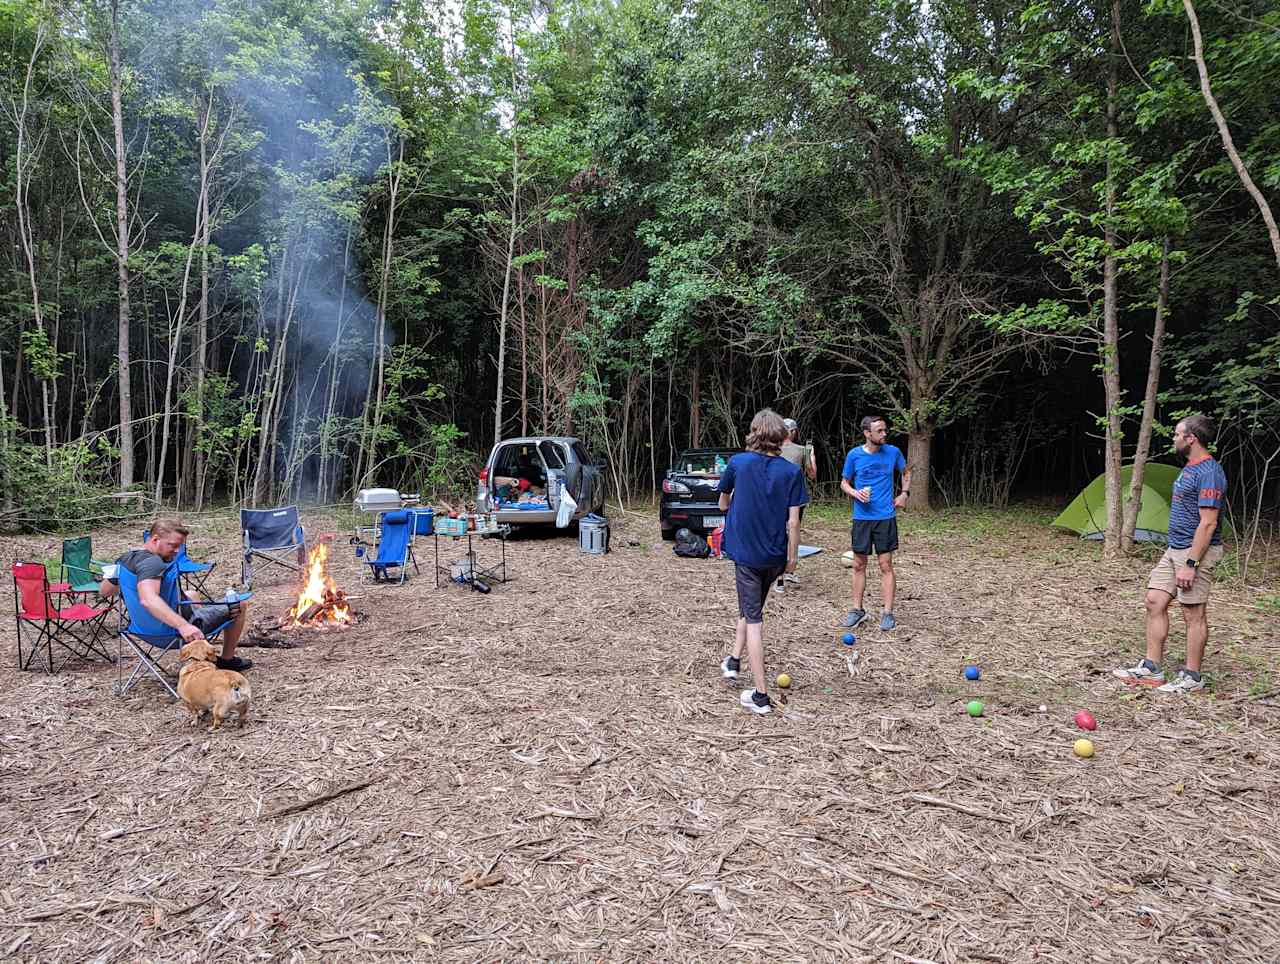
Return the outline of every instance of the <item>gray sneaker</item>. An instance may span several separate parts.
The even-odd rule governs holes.
[[[1164,672],[1148,659],[1142,658],[1134,667],[1114,669],[1112,675],[1128,685],[1161,686],[1165,681]]]
[[[845,628],[855,628],[868,619],[866,611],[862,609],[855,609],[849,611],[841,624]]]
[[[725,657],[721,664],[722,678],[732,680],[737,680],[740,665],[740,661],[735,659],[730,655]]]
[[[1205,688],[1204,679],[1196,679],[1184,670],[1179,670],[1173,681],[1157,687],[1157,692],[1164,693],[1185,695],[1201,691]]]
[[[891,611],[884,611],[880,625],[880,631],[888,631],[896,628],[896,619]]]

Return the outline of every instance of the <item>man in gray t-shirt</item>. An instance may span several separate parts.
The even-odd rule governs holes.
[[[805,479],[809,482],[816,480],[816,467],[812,448],[798,444],[798,424],[795,419],[788,418],[783,420],[789,434],[781,447],[780,456],[800,468]],[[783,593],[787,582],[799,584],[798,573],[791,572],[779,577],[775,585],[775,592]],[[800,515],[802,520],[805,507],[803,504],[800,508]]]
[[[226,622],[228,614],[227,605],[196,605],[190,608],[181,607],[189,618],[174,610],[160,595],[162,579],[185,541],[190,530],[173,520],[159,519],[152,524],[147,541],[139,548],[130,550],[119,557],[116,564],[129,570],[137,580],[139,601],[156,620],[175,629],[185,643],[205,638],[203,634]],[[222,654],[216,661],[217,668],[243,672],[252,666],[252,661],[236,656],[235,650],[246,623],[247,604],[240,603],[233,621],[222,634]],[[119,579],[114,575],[101,581],[99,593],[102,598],[110,598],[119,592]],[[187,596],[194,604],[200,600]]]

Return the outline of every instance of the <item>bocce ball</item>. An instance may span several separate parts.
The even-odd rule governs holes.
[[[1083,758],[1089,758],[1093,756],[1095,751],[1092,741],[1084,738],[1076,740],[1073,748],[1076,755]]]
[[[788,674],[783,673],[778,675],[776,683],[777,682],[778,687],[785,689],[791,685],[791,680]]]
[[[967,680],[978,680],[980,677],[980,669],[975,666],[967,666],[964,671],[964,675]]]
[[[850,646],[855,645],[856,639],[853,633],[845,633],[842,638],[843,645]]]
[[[1088,731],[1094,731],[1097,727],[1097,723],[1093,715],[1086,710],[1079,710],[1074,717],[1074,721],[1079,728]]]
[[[984,710],[984,704],[979,700],[973,700],[968,703],[966,708],[968,713],[971,717],[980,717]]]

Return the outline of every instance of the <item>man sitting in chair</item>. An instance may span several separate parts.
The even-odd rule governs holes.
[[[126,567],[137,578],[139,601],[155,619],[175,629],[185,643],[205,639],[204,632],[215,628],[227,620],[227,605],[200,605],[198,599],[186,595],[195,605],[189,610],[190,620],[174,610],[160,596],[162,577],[191,531],[176,520],[160,518],[151,526],[149,537],[142,547],[128,551],[117,560],[117,565]],[[234,620],[223,633],[222,655],[215,662],[219,669],[244,671],[252,667],[252,661],[234,655],[246,622],[246,604],[241,602],[234,616]],[[108,577],[102,581],[98,592],[106,600],[119,592],[118,578]]]

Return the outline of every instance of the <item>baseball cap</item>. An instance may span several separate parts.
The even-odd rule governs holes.
[[[794,418],[785,418],[783,421],[784,425],[789,431],[793,431],[798,428],[798,424]]]

